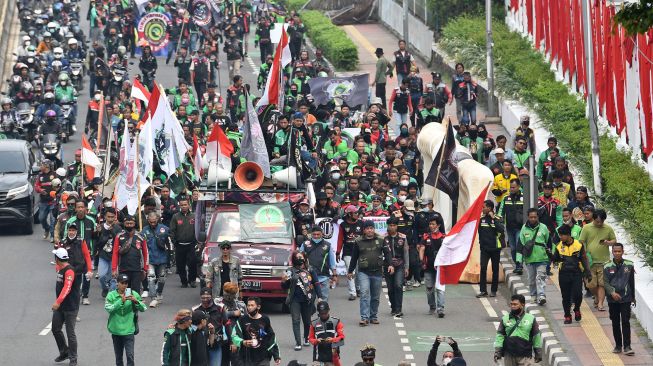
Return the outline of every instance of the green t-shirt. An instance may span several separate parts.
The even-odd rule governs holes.
[[[611,226],[605,223],[600,228],[591,223],[592,224],[586,225],[582,228],[579,240],[585,245],[592,258],[593,263],[596,264],[600,263],[602,264],[610,261],[610,248],[608,245],[600,244],[600,240],[616,240],[616,236],[614,231]]]

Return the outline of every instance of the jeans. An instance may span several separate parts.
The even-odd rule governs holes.
[[[193,53],[198,51],[199,47],[198,41],[199,37],[199,35],[200,34],[191,32],[190,35],[190,49],[192,52]]]
[[[240,75],[241,61],[241,59],[237,59],[235,60],[228,60],[229,78],[229,80],[232,80],[235,75]]]
[[[608,302],[609,314],[612,324],[613,336],[615,340],[615,345],[618,347],[631,347],[630,321],[631,313],[631,302],[619,303]]]
[[[192,282],[195,282],[197,275],[197,271],[195,263],[196,261],[195,256],[194,245],[190,244],[182,245],[176,243],[175,248],[176,265],[182,285],[187,285]]]
[[[116,281],[112,278],[111,267],[111,261],[103,258],[99,256],[98,269],[99,280],[102,290],[112,290],[116,288]]]
[[[222,354],[223,350],[222,347],[217,347],[214,349],[209,349],[209,359],[208,366],[221,366],[222,362]]]
[[[571,304],[574,303],[574,311],[579,311],[582,301],[582,285],[583,281],[581,273],[559,272],[559,282],[562,299],[562,304],[565,316],[571,316]]]
[[[84,274],[76,274],[75,277],[75,282],[77,283],[81,283],[81,294],[82,298],[88,298],[89,293],[90,289],[90,280],[88,280]]]
[[[173,40],[171,39],[168,44],[167,46],[167,50],[166,63],[170,63],[169,62],[172,57],[173,53],[176,53],[177,47],[177,39]]]
[[[51,211],[53,207],[48,203],[39,202],[39,211],[38,218],[44,230],[44,233],[50,233],[50,215]]]
[[[517,244],[519,242],[519,238],[520,230],[519,228],[508,228],[506,229],[507,233],[507,240],[511,250],[511,256],[514,262],[516,263]],[[515,268],[518,269],[522,269],[522,264],[518,263]]]
[[[358,280],[357,273],[354,273],[354,278],[352,279],[347,279],[348,289],[348,291],[349,295],[356,296],[356,291],[358,283]],[[351,256],[344,256],[343,259],[347,268],[349,268],[349,265],[351,261]]]
[[[402,82],[407,76],[406,74],[398,73],[396,74],[397,78],[398,86],[401,86]]]
[[[492,275],[491,292],[496,294],[498,287],[499,267],[499,263],[501,251],[499,250],[485,250],[481,249],[480,254],[480,283],[479,288],[481,293],[487,292],[487,266],[489,261],[491,260],[492,270]]]
[[[77,340],[75,330],[76,321],[78,310],[68,311],[57,310],[53,311],[52,320],[52,326],[51,330],[56,342],[60,355],[68,354],[70,361],[77,361]],[[67,344],[63,334],[62,327],[65,325],[66,330]]]
[[[379,304],[382,284],[382,278],[381,274],[372,274],[361,271],[358,274],[360,286],[360,314],[361,320],[376,320],[377,318]]]
[[[461,123],[468,125],[471,123],[475,124],[476,122],[476,105],[474,104],[472,105],[464,106],[464,105],[460,108],[462,108],[462,116]]]
[[[330,289],[330,284],[329,277],[320,275],[318,278],[320,288],[322,296],[321,300],[328,302],[329,295]]]
[[[311,302],[300,302],[292,301],[290,304],[290,310],[292,323],[292,327],[296,345],[301,345],[302,340],[307,340],[309,335],[309,331],[311,322]],[[300,323],[304,322],[303,323],[304,338],[301,337]]]
[[[547,297],[545,295],[546,279],[547,279],[546,268],[546,263],[542,262],[540,263],[535,263],[525,264],[528,275],[530,294],[532,296],[537,296],[538,299],[543,297]]]
[[[391,308],[393,312],[401,312],[403,303],[403,286],[405,278],[404,273],[404,266],[399,266],[394,269],[394,273],[391,275],[386,272],[385,276],[388,292],[389,299],[391,304]]]
[[[427,301],[430,309],[435,310],[439,312],[444,311],[445,303],[445,291],[437,289],[435,289],[436,271],[424,271],[424,283],[426,291],[427,297]]]
[[[124,366],[123,357],[123,349],[125,354],[127,362],[127,366],[134,366],[134,348],[135,338],[133,334],[131,335],[120,336],[118,335],[112,335],[113,344],[116,362],[116,366]]]
[[[162,264],[150,264],[148,270],[148,277],[147,275],[148,283],[148,288],[150,292],[154,292],[156,289],[156,296],[161,296],[165,284],[166,274],[166,263]]]
[[[396,123],[396,126],[392,126],[396,135],[400,135],[400,128],[401,124],[410,122],[409,121],[409,116],[408,112],[404,113],[400,113],[395,111],[394,114],[395,119]]]

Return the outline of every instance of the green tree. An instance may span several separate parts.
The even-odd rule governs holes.
[[[653,0],[640,0],[639,2],[626,4],[622,9],[617,12],[614,18],[615,24],[621,24],[630,36],[631,35],[646,32],[653,27]]]

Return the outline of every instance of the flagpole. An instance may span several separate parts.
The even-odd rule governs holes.
[[[101,136],[102,126],[105,109],[105,103],[104,96],[102,91],[100,91],[101,100],[99,104],[99,110],[97,127],[96,138],[97,138],[95,151],[97,155],[98,154],[101,142]]]
[[[107,146],[105,152],[105,161],[103,166],[103,170],[102,174],[103,178],[102,188],[101,193],[102,191],[102,195],[104,198],[104,191],[108,178],[107,176],[110,172],[110,155],[111,147],[112,131],[110,128],[108,135],[107,142]]]
[[[181,42],[183,35],[185,23],[185,17],[183,17],[182,20],[182,24],[180,34],[175,51],[175,57],[177,57],[178,51],[181,44]],[[186,0],[185,8],[186,8],[187,15],[190,15],[189,11],[188,10],[188,6],[189,0]],[[189,52],[191,51],[190,48],[190,43],[188,47],[189,48]],[[191,21],[189,16],[187,21]]]
[[[445,156],[444,150],[447,138],[447,133],[449,125],[451,122],[451,116],[449,115],[446,123],[445,126],[445,133],[444,138],[442,142],[442,146],[440,148],[442,152],[440,155],[440,160],[438,163],[438,168],[435,181],[434,182],[435,186],[433,187],[437,189],[437,185],[439,178],[441,169],[444,159],[444,154]]]
[[[219,165],[220,157],[220,141],[218,138],[217,142],[216,167],[216,173],[215,192],[215,196],[217,200],[218,191],[218,187],[219,177],[218,171],[220,164]],[[213,128],[222,128],[216,123],[215,123]]]
[[[142,231],[143,226],[141,212],[141,194],[140,177],[140,173],[138,172],[139,164],[138,160],[139,156],[139,135],[140,131],[137,131],[135,135],[136,151],[134,159],[134,168],[136,176],[137,192],[137,212],[139,224],[139,231]]]

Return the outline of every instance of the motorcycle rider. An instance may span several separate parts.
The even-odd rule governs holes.
[[[17,115],[12,103],[11,98],[5,97],[0,100],[1,111],[0,109],[0,122],[3,126],[8,121],[17,121]]]
[[[61,73],[58,78],[58,82],[55,86],[54,92],[55,98],[55,103],[61,104],[63,99],[70,101],[76,102],[77,92],[75,88],[71,85],[69,81],[69,77],[67,73]],[[77,116],[77,108],[76,103],[72,105],[72,110],[71,112],[73,116]]]
[[[60,137],[61,133],[61,127],[59,123],[57,123],[56,113],[52,110],[48,110],[45,114],[45,119],[43,124],[39,128],[40,132],[39,135],[44,136],[50,134],[55,134]]]
[[[118,36],[116,28],[110,28],[109,32],[109,36],[105,41],[107,53],[107,55],[111,56],[115,54],[117,54],[118,47],[120,46],[120,39]]]
[[[62,69],[67,69],[69,65],[69,64],[68,60],[64,57],[64,52],[63,48],[59,47],[55,47],[53,50],[53,58],[50,63],[52,67],[52,63],[56,61],[60,61],[62,64]]]
[[[44,95],[43,102],[38,106],[36,110],[35,115],[38,121],[43,121],[45,116],[46,111],[53,110],[59,119],[62,118],[62,113],[61,109],[55,102],[55,97],[54,93],[50,92],[46,92]]]
[[[153,83],[158,66],[156,59],[152,54],[151,47],[147,45],[143,47],[143,53],[140,59],[139,64],[139,68],[142,74],[143,85],[145,85],[150,91],[153,87]]]
[[[22,138],[21,134],[17,131],[15,129],[16,125],[14,120],[10,119],[5,119],[7,120],[3,120],[1,125],[0,126],[1,131],[0,133],[0,137],[1,139],[3,135],[5,139],[20,139]]]
[[[83,60],[86,58],[86,54],[84,50],[78,45],[78,41],[74,38],[70,38],[67,43],[68,45],[68,51],[65,57],[69,60]]]
[[[34,100],[33,85],[28,81],[22,81],[20,90],[14,98],[16,104],[25,103],[31,104]]]

